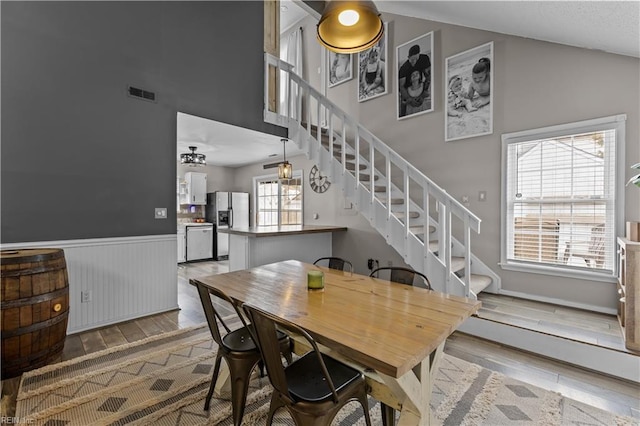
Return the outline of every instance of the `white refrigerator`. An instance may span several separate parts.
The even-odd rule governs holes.
[[[219,260],[228,259],[229,249],[229,234],[219,232],[220,229],[233,228],[249,228],[249,194],[245,192],[215,192],[207,194],[206,220],[215,224],[215,234],[213,251],[214,259]]]

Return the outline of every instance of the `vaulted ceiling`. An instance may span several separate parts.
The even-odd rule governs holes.
[[[640,57],[640,1],[444,1],[388,0],[375,2],[381,12],[414,17],[490,31],[635,57]],[[282,144],[279,138],[196,117],[183,116],[179,119],[178,134],[178,153],[187,152],[189,144],[198,146],[198,152],[209,153],[209,164],[235,166],[253,163],[259,161],[274,162],[269,156],[282,154]],[[281,29],[287,29],[311,13],[318,17],[324,3],[320,1],[281,0]],[[294,144],[288,144],[287,153],[295,156]],[[251,143],[252,149],[243,148]]]

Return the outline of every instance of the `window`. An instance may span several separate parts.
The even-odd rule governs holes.
[[[623,219],[623,174],[619,166],[623,157],[625,115],[616,116],[502,135],[502,221],[501,264],[502,268],[567,276],[609,279],[616,274],[616,236]]]
[[[302,200],[303,193],[302,176],[302,171],[296,171],[293,175],[293,179],[287,180],[278,180],[277,176],[271,176],[255,178],[255,192],[257,200],[257,209],[256,226],[302,225],[303,221]]]

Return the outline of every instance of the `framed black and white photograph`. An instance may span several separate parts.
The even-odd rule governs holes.
[[[352,54],[342,53],[337,53],[332,51],[328,51],[328,87],[330,88],[350,80],[353,78],[353,71]]]
[[[446,58],[445,69],[445,93],[447,93],[447,101],[445,119],[445,140],[450,141],[493,133],[493,89],[494,85],[493,74],[493,41],[482,45]]]
[[[372,47],[364,51],[358,53],[358,101],[363,102],[383,95],[388,92],[387,78],[387,60],[388,56],[387,49],[387,44],[388,24],[384,23],[385,27],[383,37]]]
[[[432,72],[433,46],[433,32],[430,32],[396,47],[396,68],[398,72],[397,99],[397,119],[403,119],[434,111],[434,103],[432,98],[433,76]]]

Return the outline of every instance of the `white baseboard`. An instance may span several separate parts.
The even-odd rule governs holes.
[[[553,304],[557,305],[570,307],[590,311],[603,313],[613,315],[617,315],[616,309],[600,306],[578,303],[559,299],[519,292],[501,289],[498,294],[507,296]]]
[[[138,315],[131,315],[118,318],[110,318],[110,319],[98,324],[93,324],[84,328],[79,328],[72,331],[68,331],[68,335],[76,334],[95,329],[117,324],[120,323],[141,318],[142,317]],[[181,308],[177,305],[169,309],[163,309],[158,311],[146,313],[143,317],[169,312],[177,310]]]
[[[175,234],[164,235],[57,241],[48,241],[2,244],[1,249],[37,248],[48,247],[64,249],[69,281],[69,294],[70,306],[68,326],[67,330],[69,334],[173,309],[177,308],[177,242]],[[91,292],[91,302],[81,303],[81,292]]]

